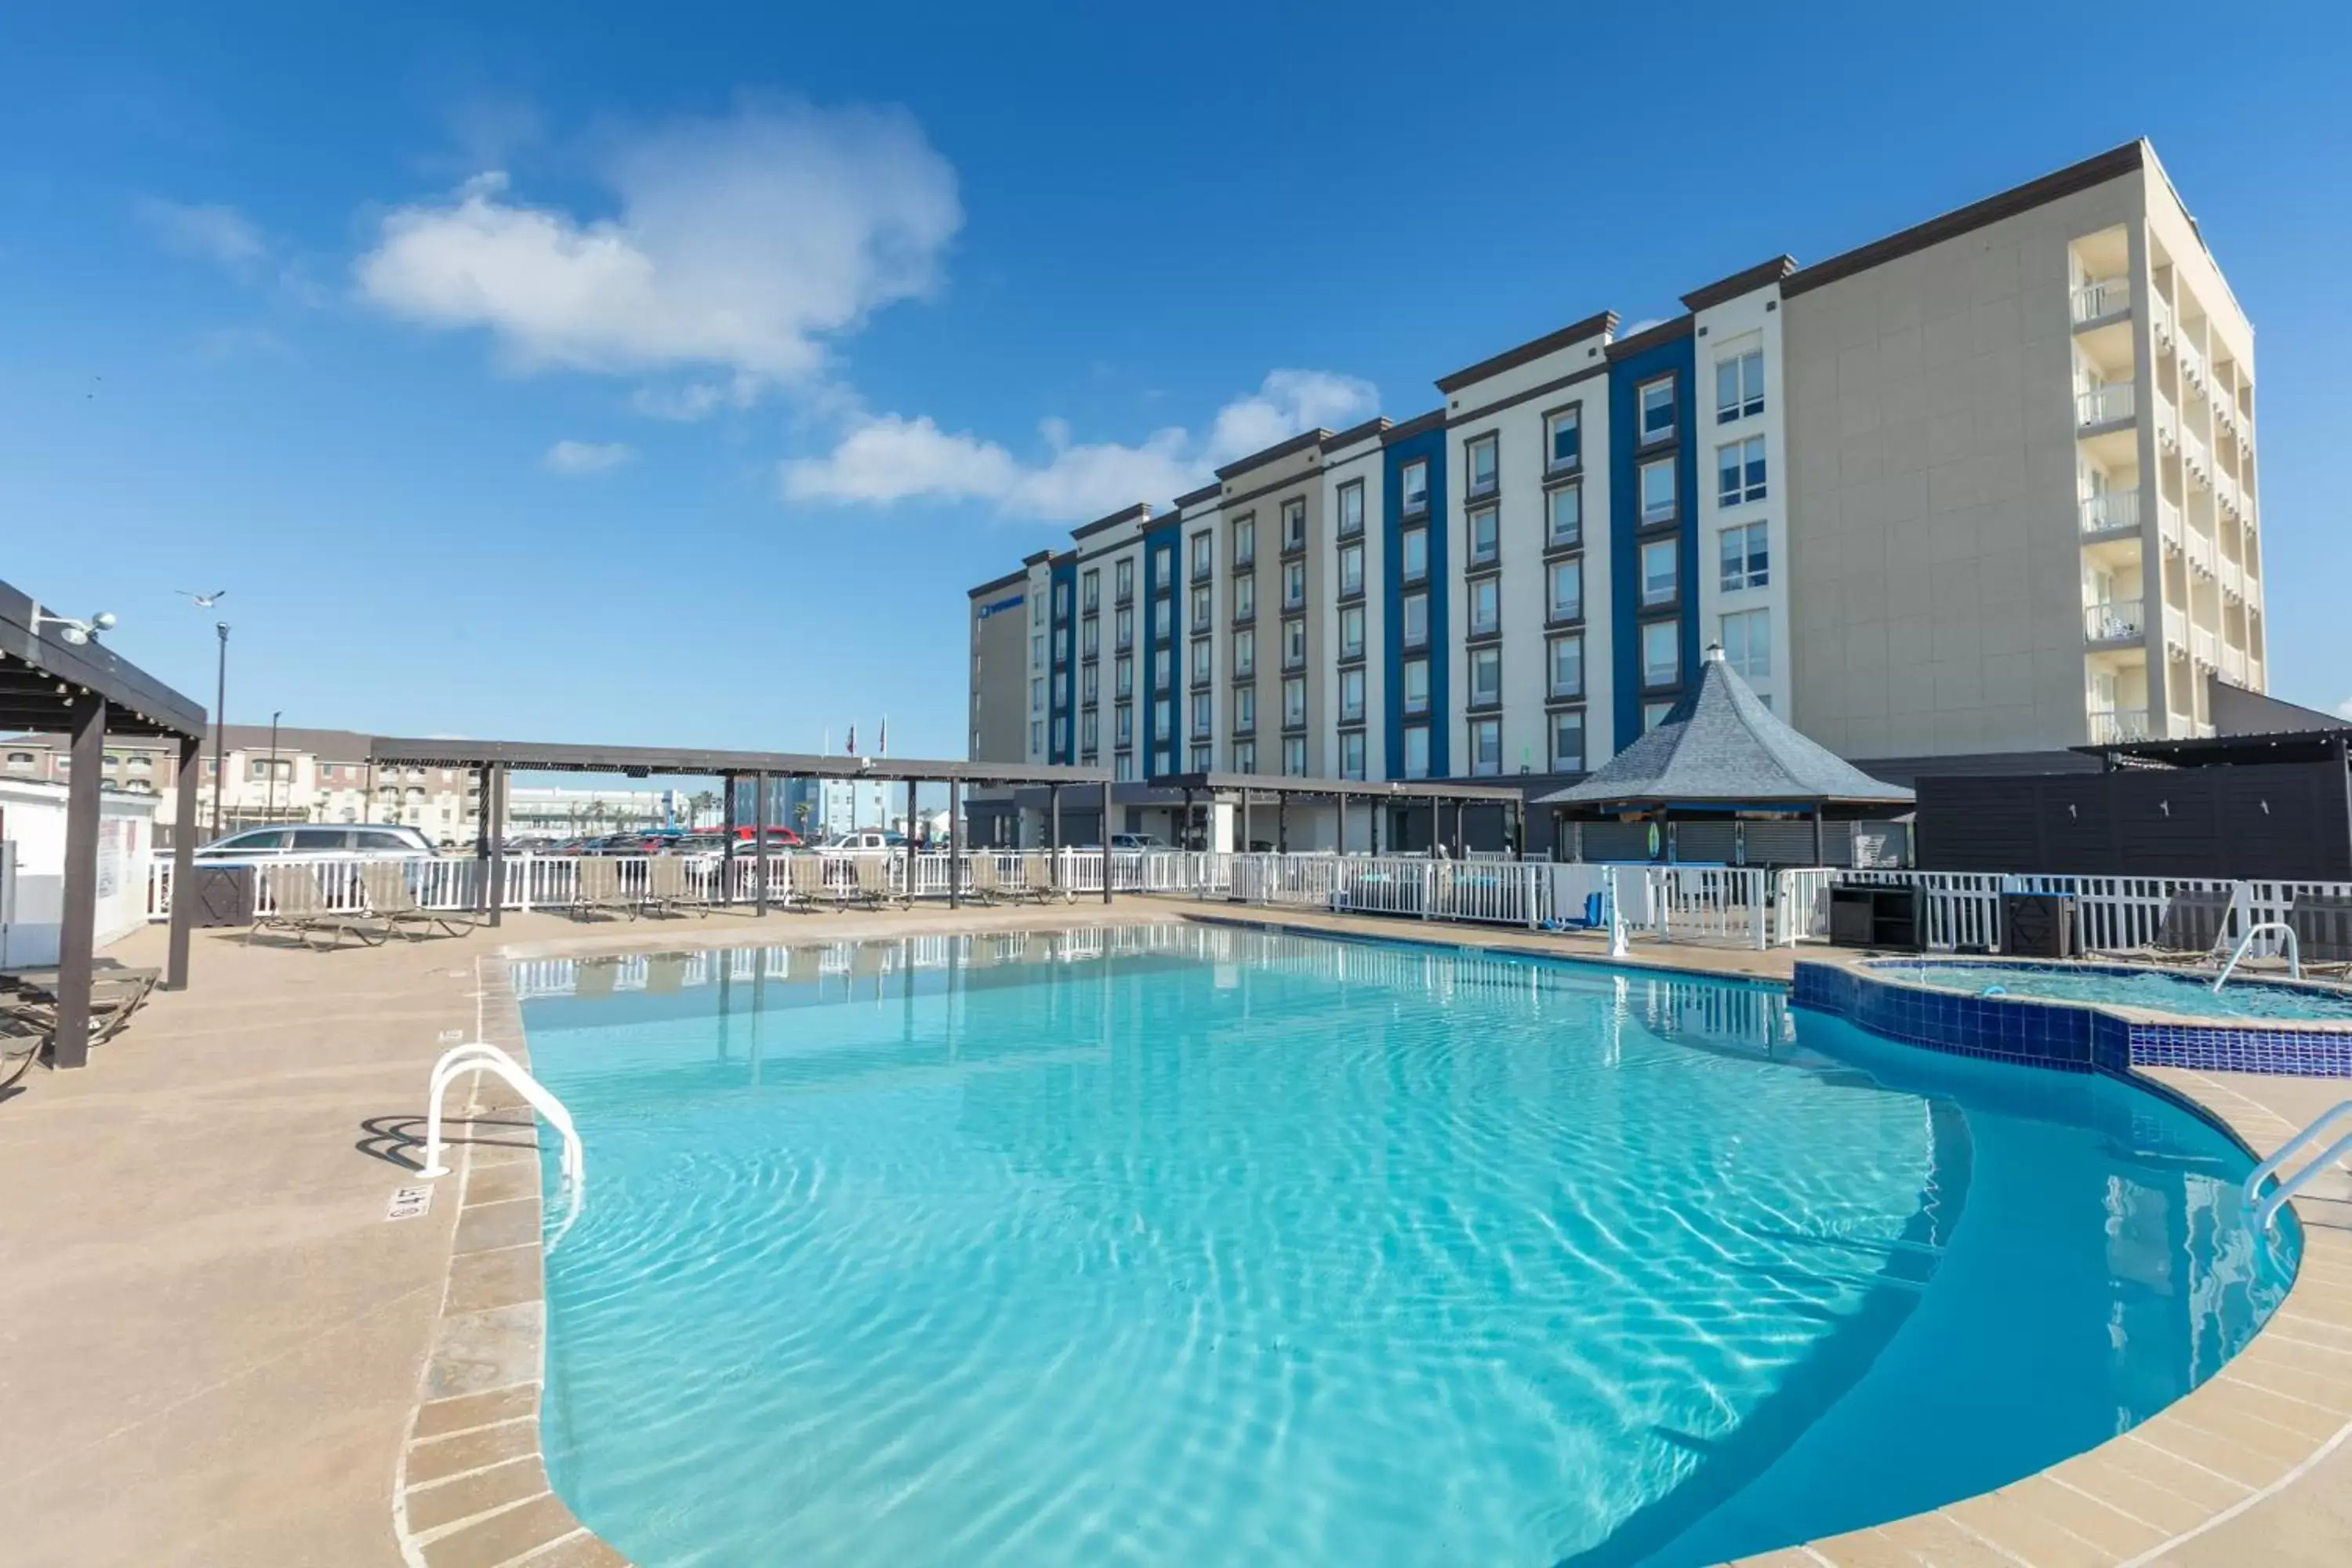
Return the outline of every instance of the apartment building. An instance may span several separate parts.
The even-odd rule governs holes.
[[[972,591],[972,755],[1110,766],[1131,804],[1157,803],[1152,780],[1202,771],[1381,779],[1510,777],[1544,789],[1597,765],[1675,710],[1710,644],[1798,728],[1852,759],[1906,767],[1940,758],[2052,751],[2110,739],[2210,733],[2210,683],[2264,689],[2252,331],[2150,148],[2139,142],[1809,267],[1780,255],[1682,295],[1683,314],[1626,333],[1606,310],[1436,380],[1441,405],[1412,419],[1304,433],[1216,471],[1215,482],[1158,508],[1147,500],[1076,530],[1071,543]]]

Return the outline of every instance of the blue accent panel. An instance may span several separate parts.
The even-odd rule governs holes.
[[[1639,613],[1642,583],[1639,552],[1639,384],[1670,372],[1676,375],[1676,479],[1680,518],[1679,555],[1682,685],[1664,695],[1678,699],[1696,679],[1700,647],[1698,601],[1698,437],[1695,340],[1686,335],[1611,363],[1609,424],[1611,580],[1608,590],[1611,617],[1614,746],[1621,751],[1641,734],[1644,697],[1641,679]]]
[[[1139,726],[1142,746],[1138,774],[1147,779],[1155,775],[1159,747],[1163,738],[1157,733],[1156,718],[1159,699],[1165,697],[1170,704],[1171,732],[1166,738],[1171,771],[1181,771],[1184,760],[1177,751],[1183,733],[1181,672],[1173,654],[1178,624],[1174,595],[1180,572],[1181,531],[1179,515],[1173,514],[1147,525],[1142,531],[1143,553],[1142,593],[1139,606],[1144,630],[1139,641],[1144,651],[1144,668],[1139,684],[1144,695]],[[1163,638],[1159,630],[1158,601],[1163,588],[1170,595],[1169,631]],[[1160,653],[1167,651],[1168,682],[1164,687],[1159,682]],[[1161,573],[1163,552],[1169,571]]]
[[[1446,521],[1446,432],[1442,426],[1390,445],[1384,450],[1382,584],[1383,622],[1385,777],[1394,779],[1404,777],[1402,606],[1405,592],[1401,567],[1403,524],[1401,474],[1409,462],[1424,459],[1428,466],[1428,563],[1430,690],[1430,775],[1450,776],[1450,691],[1449,688],[1450,604]]]
[[[1048,755],[1055,763],[1070,764],[1076,762],[1076,690],[1078,651],[1076,646],[1076,572],[1075,558],[1052,567],[1049,605],[1056,608],[1051,616],[1051,650],[1068,649],[1053,686],[1052,706],[1063,734],[1059,747],[1055,746],[1049,726]]]

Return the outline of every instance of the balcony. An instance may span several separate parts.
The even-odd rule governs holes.
[[[2125,275],[2091,280],[2074,287],[2072,298],[2074,325],[2081,327],[2115,319],[2127,313],[2130,307],[2130,280]]]
[[[2218,554],[2216,575],[2223,593],[2231,598],[2243,601],[2242,573],[2240,563],[2225,554]]]
[[[2217,639],[2214,632],[2207,628],[2196,627],[2191,630],[2190,647],[2192,658],[2196,664],[2206,668],[2215,668],[2217,664]]]
[[[2138,529],[2140,525],[2139,489],[2136,489],[2108,491],[2083,498],[2080,504],[2082,532],[2094,535]]]
[[[2242,686],[2246,685],[2247,657],[2243,649],[2225,646],[2221,650],[2220,670],[2223,678],[2230,682]]]
[[[2191,531],[2185,535],[2186,553],[2190,570],[2209,579],[2216,574],[2217,552],[2212,537],[2200,531]]]
[[[2160,547],[2177,553],[2182,549],[2183,528],[2179,509],[2171,502],[2159,497],[2158,510]]]
[[[2147,710],[2144,708],[2131,709],[2092,710],[2088,715],[2091,742],[2095,744],[2116,744],[2151,739]]]
[[[2176,346],[2176,353],[2180,375],[2184,384],[2202,395],[2206,392],[2208,384],[2208,372],[2203,357],[2194,349],[2183,342]]]
[[[2212,486],[2216,500],[2221,512],[2233,521],[2242,521],[2244,513],[2243,492],[2237,481],[2226,473],[2215,473]]]
[[[2168,451],[2177,449],[2180,438],[2177,416],[2171,404],[2158,393],[2156,401],[2155,427],[2158,443],[2160,448]]]
[[[2144,603],[2138,599],[2109,601],[2088,605],[2084,607],[2084,634],[2091,643],[2114,643],[2137,641],[2145,635]]]
[[[2124,381],[2091,388],[2078,394],[2078,425],[2085,430],[2129,422],[2135,416],[2134,384]]]
[[[2173,317],[2169,305],[2160,297],[2150,296],[2148,310],[2152,334],[2157,349],[2160,352],[2170,352],[2175,340]]]
[[[2213,479],[2210,453],[2204,443],[2191,432],[2182,431],[2179,439],[2184,470],[2191,481],[2205,489],[2211,489]]]
[[[2186,658],[2188,653],[2188,625],[2185,614],[2180,608],[2167,604],[2162,610],[2164,638],[2168,652],[2178,657]]]

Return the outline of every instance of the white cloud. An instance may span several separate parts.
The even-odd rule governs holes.
[[[788,460],[781,469],[782,492],[788,501],[881,505],[916,498],[988,502],[1003,513],[1055,521],[1083,521],[1140,501],[1161,503],[1208,480],[1216,467],[1318,426],[1337,426],[1360,421],[1377,408],[1377,389],[1366,381],[1325,372],[1276,369],[1255,392],[1235,398],[1216,412],[1205,439],[1196,441],[1181,426],[1165,426],[1136,445],[1074,442],[1067,421],[1052,417],[1041,422],[1042,460],[1025,464],[1003,445],[971,433],[944,431],[927,415],[909,419],[895,414],[856,416],[833,450],[822,457]]]
[[[2336,706],[2335,711],[2337,716],[2348,720],[2352,720],[2352,697],[2348,697]]]
[[[177,254],[214,263],[241,278],[249,278],[258,270],[269,249],[260,231],[233,206],[218,204],[185,204],[155,197],[142,197],[133,205],[135,216],[165,247]]]
[[[740,372],[725,382],[690,382],[675,387],[642,386],[633,391],[629,402],[634,411],[650,417],[680,422],[697,422],[722,410],[748,408],[756,401],[761,386],[758,375]]]
[[[400,207],[383,219],[379,241],[354,267],[362,298],[388,312],[434,328],[488,330],[516,366],[628,374],[695,366],[716,367],[758,382],[806,377],[823,365],[825,339],[855,329],[876,309],[932,290],[944,250],[962,222],[954,174],[908,115],[895,111],[792,105],[743,111],[728,120],[684,121],[618,142],[600,172],[617,206],[614,216],[588,218],[514,198],[502,174],[479,174],[446,199]]]
[[[635,454],[633,448],[623,443],[590,443],[563,439],[556,442],[543,457],[542,463],[550,471],[569,476],[592,475],[610,470],[633,459]]]

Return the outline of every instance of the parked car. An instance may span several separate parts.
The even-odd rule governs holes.
[[[1154,834],[1136,833],[1116,833],[1111,836],[1111,847],[1116,850],[1130,851],[1164,850],[1170,847],[1165,840]]]
[[[198,862],[244,862],[295,856],[332,856],[353,858],[434,858],[438,854],[431,841],[418,829],[404,825],[295,825],[238,830],[194,849],[192,856]]]
[[[902,847],[905,842],[902,835],[875,830],[838,833],[818,846],[823,851],[833,853],[886,851]]]

